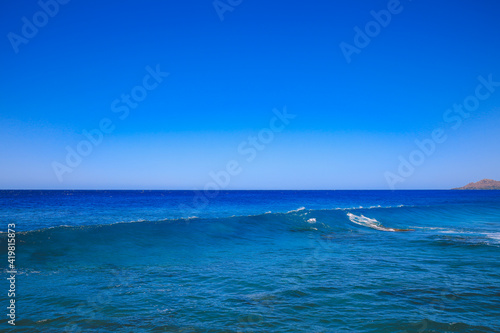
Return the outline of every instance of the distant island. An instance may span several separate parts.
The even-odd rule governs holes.
[[[496,181],[491,179],[484,179],[477,182],[470,183],[462,187],[457,188],[453,188],[453,190],[500,190],[500,181]]]

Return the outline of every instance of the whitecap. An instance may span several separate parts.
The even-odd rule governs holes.
[[[487,238],[493,239],[499,241],[500,241],[500,232],[497,232],[493,233],[487,233],[485,234]]]
[[[375,219],[370,218],[363,215],[358,216],[353,214],[349,212],[347,214],[351,222],[352,222],[359,225],[382,231],[389,231],[393,232],[400,231],[409,231],[413,229],[406,229],[388,228],[384,226],[378,221]]]
[[[300,208],[286,212],[289,213],[298,212],[306,209],[304,208],[306,207],[300,207]]]

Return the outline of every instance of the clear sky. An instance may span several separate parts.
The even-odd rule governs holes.
[[[486,178],[500,179],[500,19],[500,2],[488,0],[468,1],[393,0],[362,1],[344,0],[282,1],[246,0],[194,1],[65,1],[4,0],[0,6],[0,71],[2,76],[0,96],[0,188],[93,189],[202,189],[216,178],[221,189],[391,189],[449,188]],[[93,133],[91,140],[84,133]]]

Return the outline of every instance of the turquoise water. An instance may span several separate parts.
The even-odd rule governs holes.
[[[241,191],[219,192],[212,198],[186,191],[0,191],[0,202],[4,233],[8,223],[16,223],[16,266],[16,328],[11,328],[4,313],[0,325],[0,330],[26,332],[500,332],[500,191]],[[7,267],[7,236],[0,234],[0,251]],[[7,282],[0,298],[0,304],[8,305]],[[8,276],[4,267],[1,279]]]

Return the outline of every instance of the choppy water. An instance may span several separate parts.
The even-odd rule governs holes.
[[[500,191],[243,191],[219,192],[216,197],[207,199],[189,191],[0,191],[0,210],[4,232],[8,223],[16,223],[17,254],[16,328],[12,330],[4,313],[0,323],[0,331],[39,332],[500,332]],[[0,251],[7,267],[7,235],[0,234]],[[6,281],[0,297],[0,305],[8,305]],[[4,267],[1,280],[8,276]]]

